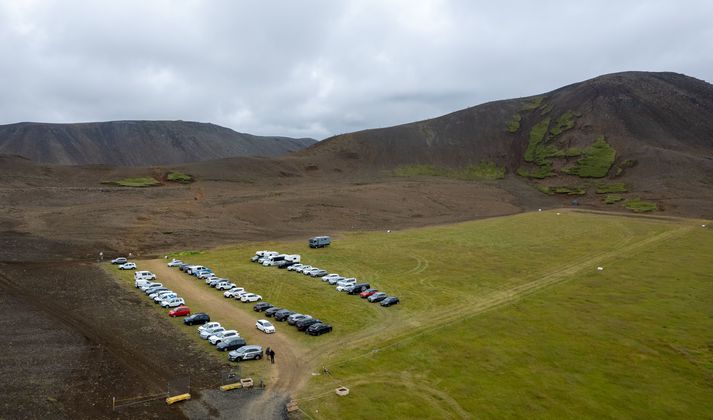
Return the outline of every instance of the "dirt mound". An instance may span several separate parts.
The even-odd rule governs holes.
[[[306,147],[314,143],[314,139],[256,136],[238,132],[212,124],[181,121],[115,121],[107,122],[72,124],[23,123],[0,126],[0,153],[20,155],[38,162],[68,165],[100,164],[130,166],[144,166],[162,164],[173,164],[241,156],[280,156]]]

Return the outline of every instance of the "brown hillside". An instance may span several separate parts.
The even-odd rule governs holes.
[[[142,166],[193,162],[239,156],[280,156],[303,148],[314,143],[314,139],[298,139],[283,137],[268,137],[239,133],[224,127],[211,124],[181,121],[114,121],[108,122],[71,124],[21,123],[0,126],[0,154],[17,154],[38,162],[68,165],[101,164],[127,166]]]

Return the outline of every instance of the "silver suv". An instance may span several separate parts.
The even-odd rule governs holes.
[[[230,351],[228,355],[228,361],[235,361],[255,359],[261,359],[263,351],[261,346],[257,345],[249,345],[238,348],[237,350]]]

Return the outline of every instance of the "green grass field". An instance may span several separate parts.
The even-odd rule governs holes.
[[[713,232],[694,223],[584,213],[546,211],[429,228],[399,231],[352,233],[336,236],[330,248],[311,250],[304,241],[248,244],[181,256],[186,261],[204,264],[273,303],[321,318],[335,326],[332,334],[312,338],[284,325],[279,331],[311,348],[317,359],[315,366],[326,366],[332,374],[315,376],[297,397],[301,408],[314,418],[590,417],[672,417],[703,418],[713,412],[713,263]],[[401,298],[402,304],[387,309],[341,293],[317,279],[248,262],[258,248],[301,254],[304,262],[359,279]],[[341,384],[351,389],[351,395],[339,398],[331,391]]]

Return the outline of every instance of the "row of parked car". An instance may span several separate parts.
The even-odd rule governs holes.
[[[304,331],[306,334],[315,336],[327,333],[333,330],[332,326],[318,319],[306,314],[302,314],[285,308],[278,307],[266,302],[259,302],[253,308],[255,312],[265,312],[266,317],[271,317],[280,322],[285,322],[289,325],[295,326],[300,331]]]
[[[309,315],[301,314],[282,308],[276,308],[271,303],[262,302],[262,296],[249,292],[227,279],[217,276],[210,268],[200,265],[187,264],[179,260],[174,259],[166,264],[170,267],[177,267],[182,271],[205,281],[206,285],[223,291],[224,298],[232,298],[245,302],[259,302],[252,308],[257,312],[265,311],[267,317],[271,317],[280,322],[286,321],[290,325],[296,326],[299,330],[311,335],[320,335],[332,331],[333,327]],[[276,329],[272,323],[265,319],[258,319],[256,323],[256,329],[268,334],[275,333]],[[276,262],[270,258],[277,255],[286,256],[272,251],[260,251],[266,253],[264,256],[270,259],[270,266],[282,261],[280,257]],[[299,261],[299,255],[288,255],[289,260]]]
[[[260,359],[263,353],[261,345],[248,345],[240,335],[237,330],[227,329],[218,322],[211,322],[210,316],[205,313],[196,313],[192,314],[189,307],[185,305],[184,299],[158,282],[155,274],[149,271],[136,271],[134,274],[135,286],[141,290],[156,303],[163,307],[172,308],[167,315],[172,317],[185,316],[183,321],[186,326],[198,325],[198,335],[216,347],[217,351],[228,351],[228,360],[233,361]],[[115,264],[126,264],[125,260]]]
[[[374,288],[368,283],[362,282],[358,282],[356,278],[347,278],[335,273],[329,273],[325,270],[317,267],[296,262],[291,262],[277,267],[280,268],[285,268],[289,271],[293,271],[305,275],[321,279],[322,281],[335,286],[337,291],[359,296],[373,303],[379,302],[381,306],[388,307],[399,303],[399,298],[395,296],[390,296],[386,293]],[[285,255],[272,251],[258,251],[251,261],[260,263],[264,266],[269,266],[276,265],[268,263],[273,257],[270,255]]]
[[[219,277],[209,268],[199,265],[192,265],[186,264],[179,260],[174,259],[166,264],[170,267],[176,267],[183,272],[190,274],[201,280],[204,280],[205,284],[217,290],[224,291],[224,297],[229,298],[233,298],[244,303],[262,301],[262,296],[247,291],[243,288],[238,286],[226,278]]]

